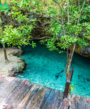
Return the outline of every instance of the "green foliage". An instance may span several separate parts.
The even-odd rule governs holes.
[[[21,1],[18,6],[21,8],[27,9],[28,5],[29,7],[30,0],[21,0]]]
[[[62,25],[57,23],[57,21],[53,20],[52,21],[50,25],[51,28],[48,30],[48,33],[50,33],[55,36],[59,34],[60,34],[60,33],[62,30]]]
[[[70,88],[72,92],[75,88],[72,83],[71,85],[70,83]]]
[[[31,37],[33,37],[30,35],[30,31],[33,29],[32,25],[29,26],[29,25],[22,26],[22,28],[18,27],[19,28],[13,28],[13,26],[12,25],[8,26],[9,25],[5,26],[5,28],[2,34],[2,36],[0,36],[1,42],[3,43],[7,43],[9,47],[12,43],[14,45],[18,45],[20,49],[20,46],[24,45],[28,45]],[[22,30],[24,31],[21,31]]]
[[[7,43],[8,46],[12,45],[10,44],[17,45],[19,49],[20,48],[21,48],[22,45],[32,45],[33,48],[36,47],[36,43],[33,42],[33,40],[30,44],[31,37],[32,39],[31,33],[34,27],[35,26],[31,25],[30,26],[30,22],[33,24],[35,23],[36,19],[31,19],[33,20],[29,21],[29,17],[28,19],[27,15],[23,15],[20,10],[19,7],[21,8],[25,8],[26,10],[28,7],[28,2],[29,4],[30,0],[22,0],[19,4],[19,6],[16,1],[17,0],[12,0],[11,3],[15,5],[11,8],[11,11],[10,9],[7,4],[6,2],[3,6],[3,4],[0,4],[0,8],[2,12],[6,12],[9,13],[9,9],[10,11],[10,15],[12,15],[12,19],[16,20],[20,23],[24,22],[24,25],[19,24],[21,25],[20,26],[16,28],[14,27],[12,26],[14,25],[7,25],[5,26],[3,32],[1,27],[0,30],[1,32],[2,30],[2,34],[0,36],[0,43]],[[2,24],[2,22],[0,19],[0,24]]]
[[[2,24],[2,20],[0,18],[0,26]]]
[[[76,41],[77,43],[77,38],[74,37],[70,35],[71,36],[67,35],[64,35],[66,36],[61,36],[60,41],[60,43],[57,43],[57,46],[65,50],[67,48],[69,47],[67,46],[70,46],[74,44]]]
[[[89,44],[87,40],[80,38],[78,38],[77,44],[82,47],[88,46]]]
[[[50,50],[54,50],[56,49],[57,51],[58,47],[59,47],[65,50],[65,49],[70,47],[71,46],[75,43],[77,43],[79,46],[84,47],[89,45],[88,41],[86,40],[89,39],[90,39],[90,24],[85,22],[86,23],[79,23],[79,21],[81,22],[83,20],[82,17],[86,17],[85,12],[89,13],[87,12],[90,10],[87,10],[90,6],[85,4],[84,6],[84,1],[80,2],[80,5],[76,4],[78,3],[73,0],[70,0],[69,2],[69,6],[67,5],[67,1],[62,0],[62,2],[57,1],[54,3],[58,6],[51,5],[46,8],[43,12],[45,14],[51,18],[49,27],[47,33],[54,35],[52,39],[48,39],[47,41],[40,41],[40,43],[45,43]],[[69,12],[69,23],[67,19],[68,18],[68,14]],[[83,38],[80,38],[79,35],[81,34]],[[53,38],[55,39],[53,43]],[[64,31],[63,29],[64,27]],[[58,43],[57,41],[58,39]],[[87,6],[89,7],[86,7]],[[68,11],[67,10],[68,8]]]
[[[50,50],[58,50],[58,47],[65,49],[71,46],[75,43],[82,47],[84,46],[88,46],[88,41],[86,40],[90,39],[90,25],[87,20],[90,15],[88,14],[89,12],[90,6],[89,4],[85,4],[84,7],[83,4],[84,2],[81,0],[80,2],[79,0],[80,4],[79,6],[76,1],[72,0],[69,0],[69,5],[67,5],[67,1],[65,0],[61,0],[63,1],[58,0],[55,2],[52,0],[48,0],[48,4],[47,1],[43,2],[43,0],[39,1],[41,0],[21,0],[17,1],[15,0],[11,0],[11,3],[14,4],[14,5],[11,10],[12,19],[16,20],[20,23],[25,22],[27,23],[25,25],[21,25],[17,28],[12,28],[8,26],[5,27],[3,34],[3,36],[7,36],[8,33],[12,36],[11,37],[18,39],[17,36],[21,38],[21,36],[25,37],[25,39],[29,37],[31,38],[31,35],[30,35],[33,28],[33,26],[28,24],[30,21],[33,25],[36,21],[36,19],[33,19],[29,20],[27,17],[27,15],[23,15],[20,10],[21,9],[26,9],[29,11],[41,14],[45,14],[46,16],[50,17],[50,24],[48,28],[47,29],[47,34],[52,34],[53,36],[51,39],[41,40],[40,43],[45,43],[49,49]],[[4,5],[0,4],[0,7],[1,11],[8,12],[9,12],[10,9],[6,3]],[[68,23],[67,17],[69,11],[69,21]],[[80,33],[83,37],[84,38],[79,37]],[[35,46],[34,42],[32,42],[33,47]],[[7,27],[11,29],[11,30],[8,31],[7,28]],[[25,42],[24,40],[22,44],[25,44]],[[82,10],[81,14],[80,16],[80,11]],[[3,39],[6,40],[8,40],[8,38]],[[3,21],[0,21],[0,25],[2,22]],[[87,21],[85,22],[83,24],[83,21]],[[15,35],[15,31],[16,33],[18,35]],[[83,10],[82,7],[82,5],[83,6]],[[13,36],[12,34],[13,31]],[[79,21],[77,20],[79,19]],[[80,23],[78,22],[80,21]],[[64,31],[63,29],[64,27]],[[7,34],[6,33],[7,31]],[[79,18],[80,17],[80,19]]]
[[[9,14],[10,9],[11,8],[9,8],[7,3],[3,4],[5,5],[1,4],[0,3],[0,8],[1,12],[6,12],[4,13],[8,12]]]
[[[36,46],[36,44],[33,40],[32,43],[29,45],[32,45],[32,48],[35,48]]]
[[[90,22],[90,4],[86,4],[86,5],[83,10],[83,15],[81,17],[80,22]]]

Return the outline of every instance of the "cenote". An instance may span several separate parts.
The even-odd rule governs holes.
[[[26,68],[23,73],[17,74],[16,73],[16,77],[20,78],[21,79],[25,79],[30,81],[36,84],[42,85],[48,87],[59,90],[64,91],[66,80],[65,72],[66,58],[66,54],[65,50],[63,53],[58,53],[58,51],[49,51],[47,47],[44,45],[40,45],[41,44],[37,43],[37,47],[34,48],[34,49],[30,46],[26,46],[21,49],[25,52],[24,53],[20,58],[24,59],[27,65],[26,64]],[[74,55],[71,68],[74,68],[74,72],[73,76],[72,81],[71,83],[74,88],[73,89],[71,92],[72,94],[79,95],[83,96],[88,97],[90,98],[90,65],[90,60],[86,58],[79,56],[81,55],[75,54]]]

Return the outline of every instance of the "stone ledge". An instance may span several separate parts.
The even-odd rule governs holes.
[[[24,60],[20,58],[16,57],[22,55],[23,53],[23,51],[17,48],[8,48],[6,49],[7,53],[7,56],[9,61],[7,62],[5,62],[4,57],[4,53],[2,48],[0,48],[0,74],[6,74],[4,75],[14,76],[16,72],[17,73],[22,72],[24,70],[25,66],[26,65]]]

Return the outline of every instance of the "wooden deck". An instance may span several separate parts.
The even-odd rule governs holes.
[[[75,95],[72,95],[72,100],[71,109],[90,109],[90,98],[87,98]]]
[[[0,109],[68,109],[68,100],[66,99],[63,100],[63,92],[62,92],[52,89],[38,85],[36,85],[30,82],[25,80],[21,80],[14,77],[8,77],[1,75],[0,76]]]
[[[21,80],[17,78],[13,77],[7,77],[3,75],[0,75],[0,109],[68,109],[69,105],[69,102],[67,98],[63,99],[63,92],[48,88],[43,86],[37,85],[34,84],[26,80]],[[71,105],[71,109],[90,109],[90,99],[82,97],[73,96],[72,104]]]

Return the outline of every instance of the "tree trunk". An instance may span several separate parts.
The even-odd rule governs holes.
[[[67,75],[69,75],[71,64],[74,53],[76,46],[76,42],[73,47],[73,48],[70,58],[69,56],[69,60],[67,70]]]
[[[67,14],[68,24],[69,22],[69,0],[67,0]]]
[[[3,47],[5,60],[7,63],[8,60],[6,51],[5,44],[3,42]]]
[[[69,92],[70,92],[70,85],[73,74],[73,67],[70,74],[69,72],[70,72],[71,63],[73,58],[73,57],[76,45],[76,42],[73,47],[72,52],[70,49],[70,53],[68,58],[68,48],[67,51],[67,64],[65,69],[66,75],[66,81],[64,93],[64,98],[67,97]],[[71,93],[70,94],[71,96]]]
[[[6,52],[5,43],[3,43],[3,47],[4,53],[5,61],[8,61]],[[1,10],[0,13],[0,20],[2,20],[1,15]],[[2,37],[2,33],[3,29],[1,29],[1,34],[0,32],[1,35]],[[1,0],[0,0],[0,4],[1,4]],[[1,28],[1,25],[0,27]]]
[[[71,96],[71,94],[70,91],[71,93],[70,89],[70,85],[73,74],[73,69],[72,67],[71,73],[69,75],[65,85],[64,96],[64,98],[67,98],[68,94],[69,92]]]

